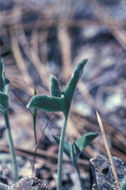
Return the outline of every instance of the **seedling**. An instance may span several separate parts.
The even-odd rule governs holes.
[[[80,186],[82,190],[84,190],[83,184],[82,181],[80,174],[78,163],[78,159],[83,149],[91,143],[98,135],[97,133],[90,132],[82,136],[76,141],[71,144],[67,141],[64,141],[64,145],[63,147],[64,151],[71,161],[76,170],[77,174],[78,174],[78,178],[80,182]],[[55,136],[54,137],[55,141],[59,144],[60,140],[60,138]]]
[[[8,93],[9,81],[6,77],[5,79],[5,71],[3,62],[1,58],[0,59],[0,111],[3,115],[5,120],[7,132],[8,132],[9,144],[10,151],[12,158],[12,162],[14,177],[15,183],[18,179],[18,172],[17,167],[16,158],[13,142],[11,131],[9,120],[8,113]]]
[[[87,59],[85,59],[81,61],[75,68],[71,78],[63,91],[61,91],[57,80],[55,76],[51,75],[50,78],[50,96],[44,95],[36,95],[32,97],[27,106],[28,108],[41,109],[48,112],[62,112],[64,116],[63,126],[62,129],[60,139],[59,147],[58,164],[58,179],[57,190],[61,190],[62,188],[62,168],[63,150],[64,138],[65,136],[67,121],[71,103],[74,91],[81,75],[82,75],[83,69],[87,61]]]

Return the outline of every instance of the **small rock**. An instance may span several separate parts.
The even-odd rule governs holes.
[[[50,189],[47,185],[43,183],[43,181],[35,177],[25,177],[23,178],[16,183],[14,185],[10,186],[8,190],[50,190]]]
[[[116,190],[116,183],[113,175],[112,168],[110,162],[108,158],[102,155],[100,155],[95,158],[90,159],[91,178],[92,184],[92,190]],[[119,158],[117,157],[113,157],[113,159],[115,167],[117,173],[120,186],[121,186],[123,180],[126,175],[126,166],[124,162]]]

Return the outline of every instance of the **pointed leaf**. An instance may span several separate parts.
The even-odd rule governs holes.
[[[125,176],[122,183],[121,188],[120,190],[126,190],[126,176]]]
[[[0,57],[0,91],[3,91],[4,87],[5,80],[4,67],[3,61]]]
[[[76,162],[80,154],[81,153],[79,148],[77,144],[75,143],[77,142],[73,142],[72,147],[72,154],[73,158],[71,157],[72,162],[75,163],[75,160]]]
[[[71,144],[71,149],[70,154],[72,163],[75,165],[76,162],[77,164],[77,160],[80,154],[80,152],[79,148],[76,143],[77,142],[73,142],[72,146]]]
[[[54,75],[50,75],[50,94],[51,96],[60,97],[61,95],[61,90],[60,90],[58,82],[55,76]]]
[[[73,142],[74,154],[74,156],[79,156],[80,154],[80,150],[77,144],[75,143],[77,142]]]
[[[70,149],[71,145],[68,141],[64,141],[64,151],[66,155],[70,158]],[[58,145],[60,142],[60,138],[56,136],[53,136],[55,140],[57,143]]]
[[[73,164],[75,160],[74,159],[74,152],[73,143],[70,148],[70,158],[72,162]]]
[[[64,112],[64,97],[52,97],[44,95],[35,95],[37,96],[33,96],[30,100],[27,106],[29,108],[34,108],[41,109],[48,112]]]
[[[5,78],[5,82],[4,91],[7,95],[8,94],[8,90],[10,82],[7,78]]]
[[[81,77],[83,70],[84,67],[87,61],[87,59],[82,60],[77,66],[76,64],[76,66],[73,73],[71,78],[64,90],[64,92],[68,106],[68,110],[69,109],[71,102],[74,91],[76,86],[78,82],[80,77]]]
[[[5,114],[7,111],[0,103],[0,112],[3,114]]]
[[[8,91],[9,81],[6,77],[5,79],[5,70],[4,66],[3,61],[4,60],[0,59],[0,91],[4,92],[4,93],[8,94]]]
[[[98,135],[99,134],[92,132],[90,132],[80,137],[76,142],[76,143],[80,150],[81,151],[95,139]]]
[[[8,95],[4,94],[6,93],[0,92],[0,112],[5,113],[7,111],[8,107]]]

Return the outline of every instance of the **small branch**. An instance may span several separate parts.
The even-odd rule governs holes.
[[[42,132],[42,134],[39,141],[37,143],[35,147],[34,156],[32,168],[32,176],[34,176],[34,172],[36,159],[37,151],[42,140],[44,135],[44,133],[50,122],[50,121],[54,119],[55,115],[51,115],[53,116],[49,119]]]
[[[109,144],[108,144],[105,132],[103,124],[100,116],[98,112],[96,110],[96,114],[99,125],[101,131],[101,135],[102,134],[105,145],[106,150],[111,164],[112,168],[112,169],[116,183],[116,185],[117,189],[121,189],[120,188],[119,182],[116,170],[114,164],[112,156],[110,151]]]

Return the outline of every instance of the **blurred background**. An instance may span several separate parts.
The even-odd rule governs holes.
[[[97,121],[95,112],[98,110],[103,120],[104,125],[108,141],[111,149],[112,155],[120,157],[126,163],[126,66],[126,4],[125,0],[68,0],[61,1],[59,0],[0,0],[0,55],[3,59],[6,69],[6,75],[11,82],[9,96],[10,94],[10,104],[9,113],[15,147],[17,152],[20,171],[20,176],[24,176],[31,175],[35,148],[32,119],[32,115],[26,106],[30,98],[34,93],[34,88],[36,88],[38,94],[49,94],[49,75],[54,74],[58,79],[62,89],[63,89],[70,77],[75,65],[85,58],[90,59],[86,65],[81,79],[74,95],[68,122],[67,137],[71,142],[87,132],[91,131],[99,133],[99,137],[95,140],[93,144],[85,149],[82,154],[79,161],[81,172],[86,187],[89,189],[89,180],[88,163],[89,159],[99,154],[106,154],[104,144]],[[56,180],[57,158],[58,147],[55,143],[52,136],[60,134],[62,123],[62,114],[58,113],[55,114],[38,111],[37,120],[37,137],[39,144],[36,156],[36,161],[34,174],[38,177],[49,183],[52,189],[56,189]],[[9,170],[9,166],[3,167],[3,161],[10,163],[9,157],[4,153],[8,151],[8,143],[5,129],[5,125],[0,115],[1,122],[0,127],[0,153],[1,172],[3,176],[3,168],[5,168],[4,175],[11,175],[11,171]],[[67,157],[65,155],[63,183],[66,190],[74,187],[75,180],[76,175]]]

